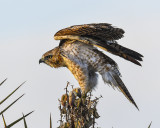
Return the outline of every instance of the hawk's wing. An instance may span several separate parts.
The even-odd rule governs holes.
[[[66,28],[59,31],[54,35],[54,39],[57,40],[69,39],[74,40],[78,40],[82,42],[96,46],[101,48],[113,54],[117,55],[138,65],[142,65],[136,60],[142,61],[142,55],[134,51],[124,47],[116,43],[118,42],[114,41],[117,40],[123,37],[124,31],[123,29],[113,27],[111,24],[104,23],[100,23],[98,24],[91,24],[77,25]]]
[[[100,23],[98,24],[91,24],[77,25],[66,28],[59,31],[55,34],[54,38],[59,40],[60,36],[72,35],[77,36],[87,36],[96,37],[103,40],[109,40],[107,41],[116,40],[122,38],[124,33],[124,30],[119,28],[115,28],[111,26],[111,24],[104,23]]]

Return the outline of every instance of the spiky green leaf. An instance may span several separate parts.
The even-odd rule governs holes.
[[[29,113],[24,116],[23,116],[12,123],[7,126],[7,128],[11,128],[12,126],[16,124],[20,121],[25,117],[26,117],[32,113],[35,111],[33,111]]]
[[[6,78],[5,80],[0,83],[0,86],[8,79]]]
[[[151,122],[148,127],[148,128],[152,128],[151,127],[152,122]]]
[[[26,82],[24,82],[19,86],[12,92],[5,98],[0,102],[0,105],[5,101],[13,94]]]
[[[50,128],[52,128],[52,122],[51,113],[50,116]]]
[[[2,113],[2,116],[5,128],[7,128],[6,122],[4,117]]]
[[[24,114],[22,112],[24,123],[24,127],[27,128],[28,128],[27,125]]]
[[[7,107],[2,111],[1,110],[0,115],[3,113],[8,109],[14,104],[22,97],[24,96],[24,94],[22,95],[17,99],[13,102]]]

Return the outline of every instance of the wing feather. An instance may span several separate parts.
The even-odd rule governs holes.
[[[91,36],[104,40],[117,40],[123,37],[124,31],[123,29],[112,27],[112,25],[107,23],[99,23],[97,24],[89,24],[77,25],[66,28],[63,29],[57,32],[54,36],[55,40],[59,40],[60,36],[62,38],[64,35],[64,39],[66,35],[83,36]]]
[[[54,35],[55,40],[63,40],[67,39],[72,40],[77,40],[87,44],[93,45],[111,53],[115,55],[119,56],[140,66],[142,65],[137,61],[142,61],[142,57],[144,57],[139,53],[137,52],[122,46],[118,44],[115,40],[117,40],[123,37],[124,31],[123,29],[113,27],[111,24],[104,23],[100,23],[98,24],[91,24],[77,25],[66,28],[59,31]]]

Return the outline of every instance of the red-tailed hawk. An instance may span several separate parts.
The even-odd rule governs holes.
[[[48,65],[55,68],[62,67],[67,67],[72,73],[79,83],[80,86],[83,93],[86,93],[94,88],[97,84],[97,72],[102,76],[104,82],[108,84],[121,90],[123,94],[127,97],[130,102],[134,104],[136,108],[138,108],[135,102],[124,84],[121,79],[121,75],[118,69],[117,63],[101,51],[96,48],[98,47],[113,54],[121,57],[138,65],[142,65],[137,61],[142,61],[142,55],[134,51],[120,45],[115,41],[123,37],[124,31],[123,29],[113,27],[111,24],[103,23],[99,23],[97,24],[91,24],[77,25],[66,28],[59,31],[54,35],[54,40],[60,40],[59,46],[45,53],[39,61],[40,64],[42,62]]]

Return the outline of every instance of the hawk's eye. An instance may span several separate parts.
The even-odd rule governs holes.
[[[49,55],[44,58],[49,59],[53,57],[52,55]]]

